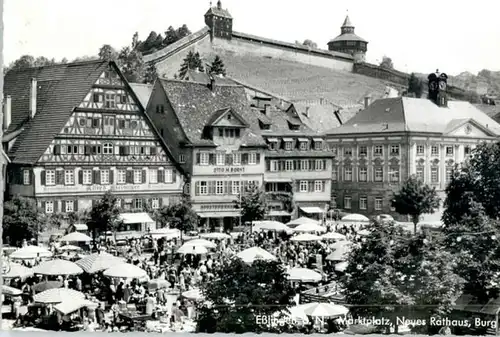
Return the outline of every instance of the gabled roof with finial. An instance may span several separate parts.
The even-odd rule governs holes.
[[[222,8],[222,4],[220,0],[219,0],[216,6],[210,8],[205,15],[205,16],[210,15],[215,15],[221,17],[233,19],[228,10]]]
[[[349,16],[347,15],[343,24],[342,27],[354,27],[351,22]]]

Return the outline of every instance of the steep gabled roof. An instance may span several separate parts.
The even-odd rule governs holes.
[[[106,69],[108,62],[100,60],[50,66],[9,71],[5,76],[4,93],[11,96],[12,102],[12,122],[6,133],[12,132],[21,127],[25,128],[13,146],[9,154],[13,163],[35,164],[56,136],[61,131],[74,109],[84,98],[101,73]],[[37,79],[37,111],[34,119],[29,119],[30,86],[32,77]]]
[[[237,85],[216,85],[211,91],[205,83],[202,83],[174,80],[159,79],[171,105],[174,110],[187,137],[192,145],[202,145],[215,146],[212,140],[206,137],[204,130],[216,111],[230,107],[234,112],[238,114],[249,124],[249,128],[245,129],[242,133],[241,137],[243,146],[265,146],[265,143],[260,135],[260,131],[258,125],[258,114],[254,113],[251,108],[246,96],[245,88]]]
[[[249,125],[242,116],[240,116],[237,112],[233,111],[229,106],[225,108],[220,109],[214,113],[207,123],[207,126],[214,126],[223,118],[228,114],[231,113],[233,114],[235,118],[237,118],[243,127],[249,127]]]
[[[133,83],[129,83],[130,86],[133,91],[137,97],[144,109],[146,109],[153,90],[153,85],[151,84]]]

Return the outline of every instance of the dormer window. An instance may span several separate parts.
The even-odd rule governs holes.
[[[239,138],[240,136],[240,129],[238,128],[219,128],[219,137],[224,138]]]
[[[289,138],[285,138],[283,139],[284,145],[284,149],[287,151],[291,151],[293,146],[293,139]]]
[[[274,138],[269,138],[268,141],[268,146],[269,150],[270,150],[274,151],[278,149],[278,139]]]
[[[321,139],[314,139],[314,150],[317,150],[318,151],[323,149],[323,140]]]
[[[300,150],[303,151],[307,151],[308,149],[308,143],[304,141],[301,141],[300,144]]]

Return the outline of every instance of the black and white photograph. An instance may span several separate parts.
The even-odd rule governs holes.
[[[482,0],[466,3],[448,1],[196,0],[2,0],[1,44],[0,192],[0,329],[13,334],[25,332],[168,333],[398,335],[500,335],[500,29],[497,2]]]

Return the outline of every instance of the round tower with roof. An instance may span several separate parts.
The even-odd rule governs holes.
[[[364,62],[367,50],[367,46],[368,42],[355,34],[355,28],[352,24],[348,16],[347,15],[341,28],[341,34],[329,42],[328,43],[328,49],[331,51],[346,53],[353,55],[355,59],[355,62]]]

